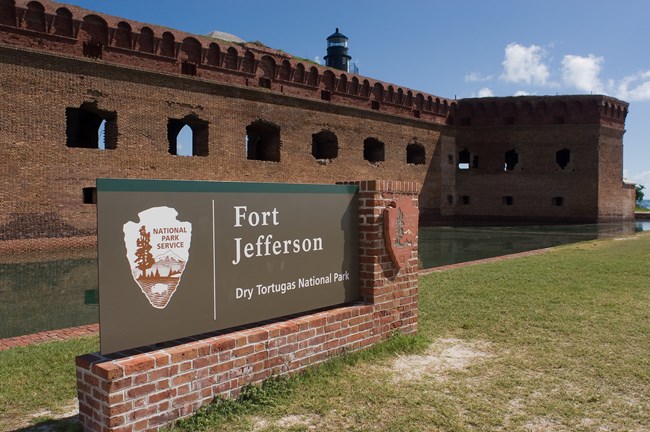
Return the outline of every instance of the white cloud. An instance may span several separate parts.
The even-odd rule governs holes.
[[[493,77],[493,75],[483,75],[479,73],[475,72],[474,72],[467,74],[465,77],[465,81],[468,82],[483,82],[491,80]]]
[[[599,77],[604,61],[604,57],[597,57],[590,53],[587,57],[583,57],[575,55],[565,55],[562,61],[562,76],[564,84],[586,92],[601,93],[605,92],[603,84]]]
[[[550,74],[548,66],[543,61],[546,54],[542,48],[536,45],[532,45],[528,47],[515,43],[510,43],[505,49],[505,58],[502,63],[504,68],[501,78],[507,82],[533,84],[540,85],[549,85],[549,78]]]
[[[527,96],[533,94],[535,94],[524,90],[518,90],[512,95],[515,96]]]
[[[323,61],[320,57],[321,56],[315,56],[314,59],[314,61],[320,65],[323,65],[324,64]]]
[[[612,89],[612,93],[616,95],[616,97],[629,101],[646,101],[650,100],[650,71],[647,71],[628,76],[624,78],[618,83],[610,79],[609,85]]]
[[[650,195],[650,171],[646,171],[638,173],[633,174],[627,177],[628,170],[624,170],[624,177],[627,181],[638,184],[644,185]]]
[[[493,91],[490,89],[486,87],[480,89],[477,95],[477,97],[481,98],[482,97],[493,97],[494,95]]]

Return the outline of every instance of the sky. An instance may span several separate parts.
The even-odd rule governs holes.
[[[303,0],[250,0],[237,2],[230,0],[155,0],[72,0],[68,3],[128,19],[165,26],[196,34],[205,34],[217,30],[236,35],[247,41],[258,41],[296,56],[321,61],[326,52],[326,38],[338,27],[349,39],[350,54],[362,75],[447,98],[494,96],[575,94],[605,94],[630,103],[624,138],[624,177],[629,181],[645,185],[650,196],[650,3],[646,0],[545,0],[541,1],[509,0],[469,0],[451,1],[429,0],[351,0],[343,2],[307,2]]]

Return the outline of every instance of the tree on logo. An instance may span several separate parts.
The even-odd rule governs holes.
[[[150,243],[150,233],[146,231],[146,227],[142,225],[139,231],[140,235],[136,242],[137,248],[135,252],[136,258],[134,262],[137,264],[137,268],[141,270],[143,274],[142,277],[147,277],[146,271],[154,265],[155,261],[150,251],[152,247]]]

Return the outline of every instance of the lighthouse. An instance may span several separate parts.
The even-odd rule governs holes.
[[[327,38],[327,54],[324,58],[326,62],[326,66],[332,67],[349,73],[351,56],[348,53],[348,39],[346,36],[339,32],[339,28],[336,28],[335,32]]]

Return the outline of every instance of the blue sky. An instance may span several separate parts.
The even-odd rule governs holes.
[[[644,184],[650,193],[650,3],[646,0],[611,1],[591,0],[545,0],[541,1],[485,0],[440,1],[432,0],[356,0],[344,2],[307,2],[303,0],[265,1],[169,0],[146,1],[124,0],[74,0],[69,3],[129,19],[162,25],[197,34],[218,30],[234,34],[248,41],[258,40],[269,46],[304,58],[321,59],[325,54],[325,39],[337,26],[350,40],[350,53],[363,75],[449,98],[458,97],[575,94],[606,94],[630,102],[624,139],[624,175],[628,180]]]

